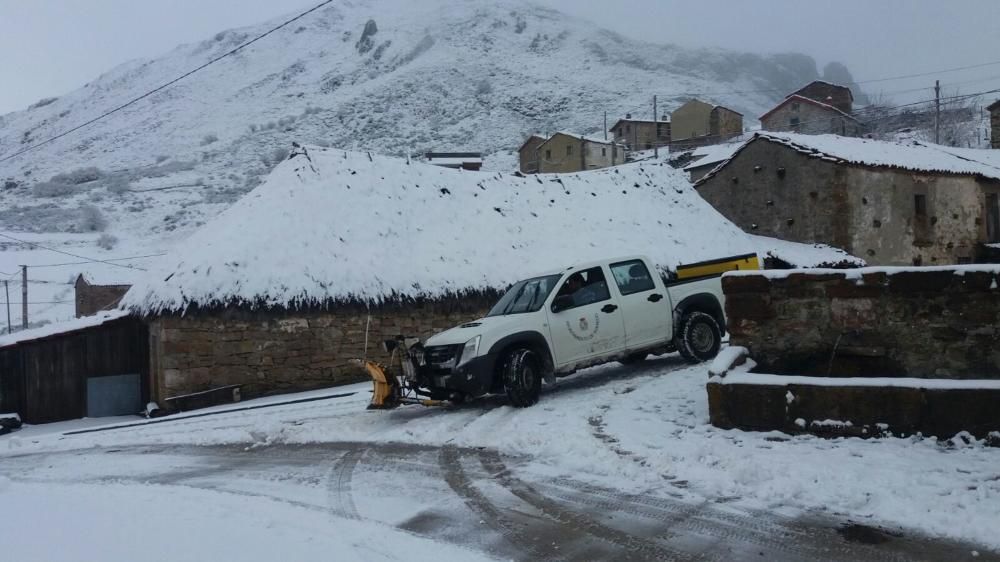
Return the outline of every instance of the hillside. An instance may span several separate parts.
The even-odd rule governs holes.
[[[672,110],[692,92],[713,92],[712,99],[748,114],[748,124],[776,99],[767,93],[720,93],[772,88],[783,93],[819,75],[812,58],[794,54],[767,56],[638,42],[562,13],[516,0],[489,2],[466,0],[356,0],[334,3],[245,50],[109,118],[20,157],[0,163],[0,231],[84,256],[102,258],[160,253],[257,186],[286,155],[293,141],[387,154],[441,150],[479,150],[487,153],[486,168],[507,171],[516,163],[512,153],[527,132],[565,129],[598,134],[604,115],[651,113],[650,96],[657,93],[662,111]],[[26,110],[0,116],[0,158],[71,128],[229,50],[287,18],[283,16],[257,26],[221,32],[197,44],[182,45],[159,58],[127,62],[60,98],[41,100]],[[12,273],[17,265],[77,261],[7,241],[9,251],[0,256],[0,272]],[[97,264],[36,271],[50,282],[66,283],[78,270],[97,270],[110,282],[131,280],[134,270]],[[53,304],[64,316],[71,305]]]

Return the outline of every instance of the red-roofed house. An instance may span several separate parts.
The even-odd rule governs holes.
[[[833,134],[856,137],[863,133],[863,128],[860,122],[851,115],[832,105],[797,94],[792,94],[766,113],[760,117],[762,129],[772,131],[796,132],[806,134]]]

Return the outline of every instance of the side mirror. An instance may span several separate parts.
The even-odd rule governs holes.
[[[560,295],[555,298],[551,307],[552,313],[557,313],[570,308],[573,306],[573,299],[571,295]]]

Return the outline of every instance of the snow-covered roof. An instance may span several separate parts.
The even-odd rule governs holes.
[[[734,157],[750,143],[764,141],[781,144],[808,156],[835,162],[936,173],[979,176],[1000,181],[1000,163],[987,149],[956,149],[923,143],[907,144],[869,139],[844,137],[835,135],[809,135],[793,133],[759,132],[737,149],[730,158]],[[728,159],[699,180],[699,184],[713,176],[726,165]]]
[[[725,161],[729,159],[743,144],[742,142],[717,144],[698,147],[691,153],[692,161],[683,168],[686,171]]]
[[[481,156],[479,157],[435,157],[427,158],[428,163],[440,166],[460,166],[464,164],[482,164],[483,160]]]
[[[619,124],[623,123],[632,123],[655,124],[669,124],[672,122],[668,119],[655,120],[653,119],[645,119],[623,118],[619,118],[609,130],[610,131],[614,130]]]
[[[558,131],[548,138],[545,142],[549,141],[557,135],[563,135],[578,139],[581,139],[591,143],[610,145],[615,144],[613,139],[605,139],[602,137],[578,134],[566,131]]]
[[[824,84],[833,87],[843,89],[847,91],[852,101],[854,101],[853,93],[850,87],[838,84],[823,80],[813,80],[798,89],[790,95],[795,95],[805,89],[814,84]]]
[[[1000,109],[1000,99],[998,99],[986,107],[987,111],[992,111],[995,109]]]
[[[111,321],[119,319],[130,315],[129,311],[119,310],[100,312],[96,315],[79,318],[63,322],[48,324],[37,328],[25,330],[6,335],[0,336],[0,348],[20,343],[37,340],[56,335],[73,332],[84,329],[99,326]]]
[[[850,114],[843,111],[833,106],[808,97],[797,94],[791,94],[771,109],[766,113],[760,116],[759,120],[763,120],[782,107],[791,102],[803,102],[811,104],[821,108],[838,114],[846,118],[856,121],[858,120]]]
[[[760,246],[703,200],[680,171],[663,162],[630,164],[571,174],[541,174],[524,177],[504,174],[462,173],[415,161],[311,147],[294,151],[292,157],[280,164],[263,184],[181,243],[125,295],[122,307],[148,314],[185,309],[192,305],[296,306],[332,301],[378,301],[403,297],[438,297],[476,289],[501,288],[527,276],[576,263],[625,254],[646,254],[663,267],[755,251]]]

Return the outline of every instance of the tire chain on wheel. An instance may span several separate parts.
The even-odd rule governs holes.
[[[516,349],[509,353],[503,365],[503,378],[504,388],[512,405],[516,407],[528,407],[538,402],[542,374],[539,368],[539,362],[535,353],[527,349]],[[531,388],[524,388],[523,370],[527,361],[533,362],[533,378]]]
[[[692,363],[698,363],[710,359],[715,356],[705,357],[700,357],[689,346],[689,338],[692,327],[696,322],[701,321],[706,322],[712,329],[715,339],[714,346],[716,355],[721,344],[721,331],[717,322],[711,315],[698,311],[690,313],[684,317],[677,344],[678,349],[683,358]]]

